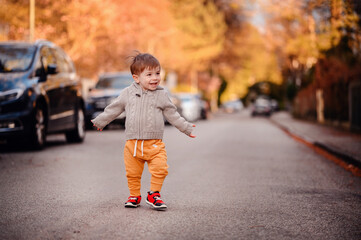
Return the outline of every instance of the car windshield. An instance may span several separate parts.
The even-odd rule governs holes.
[[[199,98],[195,95],[180,95],[180,99],[184,102],[190,102],[195,101]]]
[[[181,99],[183,102],[189,102],[193,100],[191,97],[187,96],[182,96]]]
[[[0,45],[0,72],[19,72],[26,71],[30,66],[32,62],[35,53],[36,47],[34,46],[26,46],[26,47],[10,45]]]
[[[265,99],[264,99],[260,98],[262,99],[257,99],[256,101],[256,105],[261,106],[269,106],[270,104],[269,100]]]
[[[97,89],[107,89],[111,88],[116,89],[122,89],[127,87],[130,86],[133,81],[133,78],[130,76],[115,76],[113,77],[106,77],[100,78],[98,82],[95,87]]]

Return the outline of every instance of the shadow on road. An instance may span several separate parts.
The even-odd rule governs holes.
[[[4,143],[0,144],[0,153],[15,153],[13,152],[20,153],[42,151],[40,150],[33,149],[31,145],[20,141],[17,142],[8,143]],[[68,145],[72,144],[73,143],[69,143],[64,139],[58,137],[56,138],[52,138],[48,137],[50,138],[46,141],[45,149],[46,149]]]

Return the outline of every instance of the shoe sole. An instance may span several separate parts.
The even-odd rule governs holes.
[[[156,206],[150,202],[146,199],[146,203],[152,207],[154,209],[159,211],[163,211],[167,210],[167,206],[166,205],[162,206]]]
[[[126,204],[125,203],[125,208],[136,208],[140,206],[140,205]]]

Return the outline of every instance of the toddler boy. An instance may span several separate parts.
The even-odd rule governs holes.
[[[180,131],[193,138],[192,127],[196,126],[188,122],[179,115],[175,106],[171,101],[167,93],[163,88],[159,86],[161,78],[160,75],[161,68],[157,59],[152,55],[145,53],[139,53],[132,58],[132,62],[130,68],[134,81],[131,86],[124,89],[116,99],[104,109],[104,112],[91,121],[97,129],[101,130],[123,112],[126,113],[125,133],[126,141],[124,152],[124,158],[126,173],[130,195],[124,206],[128,208],[135,208],[139,206],[141,201],[141,178],[144,167],[144,163],[147,162],[151,178],[150,190],[145,202],[157,210],[166,210],[167,206],[161,199],[160,193],[164,180],[168,173],[167,156],[164,143],[162,141],[164,129],[164,116],[168,122],[178,128]]]

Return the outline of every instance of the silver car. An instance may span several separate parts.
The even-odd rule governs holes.
[[[181,101],[182,113],[184,118],[188,121],[193,122],[198,120],[202,118],[203,103],[199,94],[189,93],[177,93],[176,95],[178,96]]]

